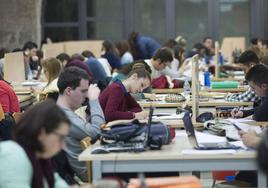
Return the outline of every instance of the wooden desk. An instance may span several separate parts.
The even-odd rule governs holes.
[[[201,91],[210,92],[229,92],[233,93],[244,92],[248,90],[248,88],[246,87],[240,87],[236,88],[231,88],[227,89],[229,88],[217,89],[206,88],[201,90]]]
[[[226,101],[223,99],[209,99],[209,101],[205,102],[199,102],[199,106],[202,107],[208,107],[225,106],[253,106],[253,103],[251,102],[232,102]],[[158,108],[175,108],[180,107],[184,104],[185,104],[184,102],[178,103],[168,103],[164,101],[148,101],[142,100],[144,101],[138,101],[138,102],[142,107],[147,108],[151,106]],[[191,106],[192,104],[193,103],[189,102],[186,104]]]
[[[175,93],[179,94],[177,93],[182,93],[183,92],[183,88],[176,88],[174,89],[152,89],[152,93],[159,94],[164,94]]]
[[[198,155],[192,154],[190,155],[182,154],[182,150],[191,148],[187,138],[182,136],[180,137],[176,137],[175,142],[169,145],[164,145],[160,151],[152,151],[152,150],[140,153],[120,153],[98,154],[91,154],[92,149],[98,146],[97,144],[88,148],[79,155],[79,161],[92,161],[93,182],[101,178],[103,173],[119,173],[152,172],[169,172],[188,171],[192,171],[235,170],[254,170],[258,171],[258,187],[266,187],[266,177],[258,168],[255,159],[257,154],[253,151],[240,150],[233,154],[206,154]]]

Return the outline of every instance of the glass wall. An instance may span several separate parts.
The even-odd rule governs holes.
[[[250,28],[250,1],[248,0],[235,0],[237,1],[231,0],[220,0],[219,9],[220,16],[219,29],[219,33],[220,41],[222,41],[223,37],[241,37],[241,36],[246,38],[247,43],[249,42]]]
[[[164,42],[166,39],[166,18],[165,5],[166,1],[160,0],[135,0],[134,3],[134,25],[135,31],[136,31],[144,35],[148,35],[156,39],[161,42]]]
[[[176,1],[175,7],[176,19],[175,25],[176,31],[176,35],[180,35],[186,38],[187,42],[187,49],[191,49],[194,43],[201,42],[203,38],[208,35],[208,0],[178,0],[180,1]]]

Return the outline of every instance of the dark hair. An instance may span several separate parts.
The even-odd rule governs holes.
[[[74,89],[80,85],[81,78],[82,79],[89,80],[89,77],[85,70],[82,69],[77,67],[72,66],[64,69],[64,70],[59,76],[58,80],[57,85],[59,89],[59,93],[62,94],[67,87],[72,87],[70,88]]]
[[[80,54],[76,53],[72,55],[69,61],[69,62],[74,60],[78,60],[83,61],[85,60],[84,56],[83,56]]]
[[[195,43],[193,47],[194,48],[198,50],[196,51],[200,51],[202,49],[206,49],[206,47],[201,43]]]
[[[255,84],[260,86],[262,84],[268,84],[268,68],[267,66],[262,64],[258,64],[258,65],[253,66],[255,67],[250,68],[245,77],[245,78],[247,81],[251,81]]]
[[[80,54],[83,56],[87,58],[94,57],[96,56],[93,54],[94,53],[89,50],[85,50]]]
[[[16,48],[11,51],[13,52],[19,52],[24,51],[20,48]]]
[[[268,150],[268,132],[267,129],[264,133],[264,135],[262,140],[258,146],[257,151],[257,157],[256,157],[259,168],[267,175],[268,175],[268,160],[267,156]]]
[[[67,62],[71,59],[69,55],[66,53],[61,53],[55,57],[58,59],[63,63],[64,61],[68,61]]]
[[[105,40],[102,44],[102,47],[105,51],[105,53],[109,52],[113,54],[118,57],[119,57],[119,53],[116,47],[113,42],[109,40]]]
[[[259,39],[257,38],[251,38],[250,40],[251,44],[256,45],[258,44]]]
[[[209,36],[207,36],[203,38],[203,43],[207,41],[208,39],[213,40],[213,38]]]
[[[183,52],[184,54],[185,50],[182,46],[178,45],[174,45],[176,46],[173,46],[174,56],[177,60],[178,58],[179,63],[179,67],[178,67],[179,69],[182,65],[184,60]]]
[[[133,57],[139,57],[140,53],[139,50],[136,45],[137,39],[137,38],[139,35],[139,33],[137,32],[131,32],[128,37],[128,42],[130,46],[130,52],[132,53]]]
[[[259,59],[255,52],[251,50],[247,50],[243,52],[238,59],[238,63],[240,63],[245,65],[249,65],[250,63],[254,63],[259,64]]]
[[[173,52],[170,48],[166,47],[161,48],[157,49],[152,58],[155,60],[160,59],[161,63],[168,62],[172,62],[173,60]]]
[[[37,49],[38,48],[37,44],[31,41],[27,41],[24,45],[23,47],[23,51],[28,50],[26,49],[32,50],[30,49],[36,48]]]
[[[144,68],[135,68],[137,69],[133,69],[127,76],[128,78],[134,74],[137,74],[137,77],[140,78],[148,78],[151,82],[151,74]]]
[[[51,133],[59,127],[61,123],[65,123],[70,124],[69,120],[65,114],[56,104],[56,103],[51,100],[47,100],[43,102],[41,102],[33,106],[24,113],[23,114],[16,127],[15,128],[15,139],[20,142],[31,148],[33,151],[37,151],[42,152],[44,151],[43,145],[38,141],[38,137],[42,130],[43,130],[47,133]]]
[[[164,44],[163,46],[167,47],[172,48],[176,45],[178,45],[178,43],[173,39],[168,39]]]
[[[127,52],[130,50],[130,47],[127,41],[119,41],[121,42],[117,42],[116,45],[117,48],[119,52],[120,57],[121,57]]]
[[[0,51],[0,59],[4,58],[5,53],[9,53],[8,49],[5,48],[1,48]]]

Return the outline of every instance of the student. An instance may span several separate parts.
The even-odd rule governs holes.
[[[268,121],[268,68],[266,65],[258,64],[260,65],[256,65],[250,69],[247,73],[245,77],[249,84],[253,92],[258,96],[263,98],[261,104],[257,107],[250,110],[241,110],[237,111],[235,108],[231,113],[233,117],[238,118],[246,117],[252,115],[253,115],[253,119],[257,121]]]
[[[116,46],[119,52],[119,54],[121,58],[121,63],[122,65],[126,64],[131,63],[134,61],[133,57],[129,50],[130,50],[130,49],[129,45],[127,41],[121,41],[117,43],[116,42]]]
[[[156,51],[151,59],[144,60],[150,67],[152,71],[151,75],[153,80],[154,79],[159,77],[162,75],[166,75],[172,77],[177,77],[179,76],[175,73],[169,68],[168,69],[168,65],[170,65],[173,60],[173,52],[170,48],[164,47],[162,48],[160,48]]]
[[[37,71],[37,66],[38,68],[37,61],[38,63],[38,58],[36,54],[38,46],[37,45],[37,44],[31,41],[29,41],[25,43],[22,50],[23,50],[25,58],[26,72],[26,77],[29,81],[30,80],[33,78],[33,72],[31,71]]]
[[[79,178],[83,181],[87,181],[87,173],[86,166],[85,162],[78,161],[78,156],[82,151],[80,146],[80,142],[84,137],[90,136],[92,140],[96,140],[100,135],[100,126],[105,123],[104,115],[98,100],[99,95],[100,91],[98,87],[94,84],[90,84],[88,74],[83,70],[79,68],[75,67],[68,67],[60,74],[57,85],[59,89],[59,95],[57,103],[62,109],[65,113],[71,122],[71,128],[69,133],[65,141],[66,146],[64,149],[67,154],[67,158],[71,166],[76,173]],[[85,103],[90,106],[90,122],[87,122],[78,116],[74,111],[81,107],[83,103]],[[87,102],[86,98],[90,99]]]
[[[228,101],[243,102],[254,102],[255,105],[259,104],[261,100],[259,96],[256,95],[254,91],[253,92],[250,88],[245,92],[241,93],[229,94],[226,96],[226,100]],[[254,52],[250,50],[246,50],[246,51],[242,53],[238,60],[239,64],[240,67],[244,70],[245,74],[249,71],[249,69],[258,64],[259,64],[259,60],[257,56]]]
[[[58,106],[52,101],[45,101],[47,102],[40,103],[32,107],[24,113],[15,129],[15,141],[6,141],[0,143],[0,162],[1,166],[0,171],[0,187],[7,188],[17,188],[21,187],[30,188],[40,188],[47,187],[64,188],[68,186],[53,169],[50,160],[53,156],[63,148],[64,144],[64,140],[68,133],[69,129],[69,121],[66,116]]]
[[[56,102],[58,95],[58,89],[57,85],[58,77],[61,71],[61,64],[59,60],[55,58],[52,57],[52,58],[45,59],[42,63],[43,69],[44,74],[48,82],[46,86],[41,93],[40,92],[39,99],[40,101],[46,99],[47,97],[50,98],[54,99]]]
[[[0,103],[2,106],[4,112],[8,112],[12,113],[16,112],[20,112],[20,107],[19,103],[18,98],[13,90],[5,80],[0,76]]]
[[[130,52],[132,53],[134,60],[138,60],[151,59],[156,50],[160,48],[161,46],[159,42],[152,38],[147,36],[143,36],[137,32],[131,32],[129,35],[128,40],[130,47]]]
[[[99,98],[101,106],[104,112],[106,121],[108,122],[110,121],[122,119],[143,119],[148,116],[147,112],[144,112],[140,106],[136,101],[129,93],[134,93],[142,92],[146,88],[150,86],[151,78],[150,73],[143,69],[135,69],[130,72],[127,77],[124,81],[117,80],[105,89],[101,94]]]
[[[59,61],[60,59],[62,70],[64,68],[68,61],[69,62],[71,58],[67,53],[62,53],[56,56],[56,57]]]

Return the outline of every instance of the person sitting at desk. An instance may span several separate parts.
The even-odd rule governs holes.
[[[53,169],[50,159],[53,156],[64,146],[64,139],[67,135],[69,130],[69,121],[65,115],[55,103],[51,101],[45,101],[47,102],[39,103],[24,113],[18,124],[15,128],[15,141],[5,141],[0,143],[0,162],[1,166],[0,171],[1,175],[0,180],[0,187],[24,187],[41,188],[46,187],[65,188],[69,187],[65,181],[61,179],[59,175]]]
[[[246,92],[240,93],[228,94],[225,99],[228,101],[243,102],[254,102],[255,105],[257,105],[261,102],[261,98],[255,94],[256,93],[249,88]],[[248,72],[250,68],[258,64],[259,64],[259,60],[256,54],[251,50],[247,50],[241,54],[238,60],[240,67],[244,70],[245,74]]]
[[[136,101],[129,93],[135,93],[142,92],[146,88],[150,86],[151,81],[151,77],[150,73],[143,68],[139,68],[141,69],[136,69],[131,71],[128,75],[127,79],[123,81],[117,80],[109,86],[103,91],[99,97],[100,103],[105,115],[105,118],[107,122],[115,120],[124,119],[134,119],[132,118],[141,119],[145,119],[148,115],[148,113],[143,111],[139,104]]]
[[[8,112],[12,113],[16,112],[20,112],[20,107],[19,103],[18,98],[13,90],[5,80],[0,76],[0,103],[2,106],[4,112]]]
[[[100,128],[105,122],[105,118],[98,99],[100,91],[96,84],[90,84],[90,79],[87,73],[82,69],[73,66],[65,69],[60,75],[57,83],[59,90],[59,95],[57,103],[65,113],[71,122],[71,128],[69,133],[65,141],[66,146],[64,149],[67,155],[67,158],[72,168],[80,179],[83,181],[87,181],[87,173],[86,166],[85,162],[78,161],[78,155],[82,152],[82,148],[80,146],[80,141],[84,138],[88,136],[94,141],[98,139],[100,135]],[[88,122],[83,119],[74,112],[85,103],[90,106],[90,121]],[[87,102],[86,98],[90,99]]]
[[[268,68],[266,65],[258,64],[260,65],[256,65],[249,70],[246,75],[246,79],[249,83],[250,87],[254,93],[258,96],[263,98],[261,104],[257,107],[254,108],[250,110],[241,110],[233,109],[231,113],[232,116],[236,118],[240,118],[245,117],[252,115],[253,115],[253,119],[257,121],[268,121]]]

